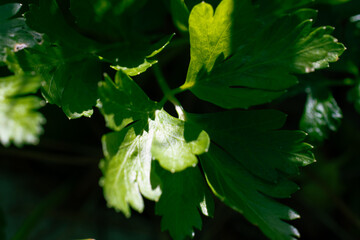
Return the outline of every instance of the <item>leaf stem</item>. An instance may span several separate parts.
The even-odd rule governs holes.
[[[185,112],[182,106],[178,100],[175,96],[175,94],[181,92],[181,89],[177,89],[171,90],[168,85],[158,64],[157,64],[153,66],[153,70],[156,78],[160,87],[164,94],[164,98],[160,101],[160,105],[162,106],[167,102],[165,101],[170,101],[175,107],[176,110],[178,114],[179,119],[184,120],[185,120]]]

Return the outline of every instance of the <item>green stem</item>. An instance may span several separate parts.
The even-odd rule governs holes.
[[[185,120],[185,112],[182,106],[178,100],[175,96],[175,94],[181,92],[181,91],[182,90],[178,89],[171,90],[168,85],[164,77],[158,64],[157,64],[153,66],[154,73],[160,87],[164,94],[164,98],[160,101],[160,105],[162,106],[167,102],[165,101],[170,101],[175,107],[176,110],[178,114],[179,119]]]

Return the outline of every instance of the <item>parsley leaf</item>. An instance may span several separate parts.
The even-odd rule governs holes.
[[[25,48],[34,46],[42,41],[42,35],[32,30],[26,25],[25,19],[22,17],[14,17],[20,9],[22,5],[18,3],[11,3],[11,4],[0,5],[0,62],[4,61],[6,50],[4,49],[9,48],[14,51],[18,51]]]
[[[56,104],[61,107],[66,115],[70,118],[78,118],[82,116],[90,117],[93,112],[92,107],[96,104],[97,96],[97,86],[98,82],[101,78],[101,67],[95,57],[88,57],[81,52],[72,50],[68,48],[46,43],[24,51],[18,55],[21,60],[22,67],[28,71],[33,71],[39,74],[43,78],[42,91],[45,98],[49,103]]]
[[[207,151],[210,143],[210,140],[208,134],[195,126],[188,124],[181,120],[173,117],[164,111],[156,111],[155,116],[155,121],[150,125],[153,129],[154,133],[154,137],[151,150],[153,157],[157,159],[162,167],[172,172],[181,171],[190,166],[195,167],[198,161],[196,155],[199,155]]]
[[[211,187],[214,193],[226,204],[242,214],[252,223],[260,228],[266,236],[272,239],[294,239],[294,237],[299,237],[298,231],[292,226],[281,220],[292,220],[299,217],[295,212],[288,207],[276,202],[267,196],[282,197],[286,197],[298,189],[296,185],[284,180],[280,180],[275,184],[263,181],[252,175],[246,170],[229,154],[213,143],[210,148],[209,152],[200,156],[201,163],[203,167],[208,183]]]
[[[69,25],[59,8],[56,1],[52,0],[41,0],[38,5],[32,4],[29,11],[26,15],[27,22],[33,29],[46,34],[45,43],[35,49],[31,49],[27,57],[28,68],[42,75],[44,79],[43,93],[48,102],[56,104],[61,107],[69,118],[77,118],[83,116],[90,117],[93,112],[92,108],[95,104],[97,99],[97,84],[101,79],[101,60],[112,64],[114,68],[122,70],[130,75],[136,75],[143,72],[158,61],[150,59],[160,52],[169,42],[171,38],[166,37],[152,45],[128,42],[119,42],[112,44],[101,43],[82,35]]]
[[[157,109],[157,104],[149,99],[147,95],[143,91],[129,76],[120,70],[115,74],[115,83],[106,74],[105,79],[106,80],[99,83],[99,89],[100,101],[99,106],[101,111],[105,118],[107,126],[113,130],[119,131],[132,122],[143,121],[143,125],[147,124],[149,118],[153,118],[155,110]]]
[[[152,158],[150,149],[151,147],[151,134],[141,129],[134,130],[142,126],[138,123],[135,124],[118,132],[113,132],[108,134],[103,137],[103,149],[106,160],[101,163],[102,169],[104,176],[101,181],[104,191],[104,195],[107,201],[107,205],[123,212],[125,216],[130,217],[130,210],[129,205],[140,213],[144,208],[144,203],[141,194],[151,200],[158,200],[161,193],[160,188],[153,189],[150,180],[151,164]],[[142,131],[141,135],[136,134],[138,130]]]
[[[129,38],[129,28],[131,28],[133,18],[138,14],[138,10],[143,7],[147,0],[129,0],[125,1],[109,0],[70,0],[70,10],[76,19],[76,25],[83,30],[89,35],[94,36],[101,36],[103,41],[122,41]]]
[[[159,110],[157,104],[151,101],[133,80],[120,70],[116,75],[114,83],[107,75],[104,82],[99,83],[99,93],[100,99],[98,106],[105,118],[108,127],[116,131],[103,136],[103,146],[105,157],[102,166],[104,176],[102,182],[105,197],[110,205],[123,212],[126,216],[130,216],[129,205],[136,210],[141,212],[143,208],[143,203],[140,193],[149,199],[156,200],[159,196],[160,192],[151,188],[149,176],[151,172],[151,159],[157,159],[162,167],[173,172],[181,171],[187,168],[196,166],[197,162],[196,156],[206,151],[209,145],[209,137],[205,132],[200,130],[195,126],[173,117],[166,113],[163,109]]]
[[[297,186],[286,179],[286,176],[298,173],[298,167],[312,163],[314,159],[310,151],[311,146],[303,142],[306,133],[295,131],[276,130],[284,124],[285,117],[283,113],[273,110],[258,110],[254,111],[231,111],[201,115],[187,114],[189,120],[203,129],[208,133],[212,141],[209,151],[199,156],[208,183],[215,194],[226,204],[243,214],[249,221],[258,226],[270,239],[293,239],[293,236],[298,236],[297,230],[287,223],[282,221],[295,219],[299,216],[288,207],[274,201],[269,197],[281,198],[288,197],[297,190]]]
[[[246,108],[250,106],[268,102],[282,95],[286,89],[297,83],[296,77],[291,73],[305,73],[329,66],[327,62],[334,62],[344,50],[344,46],[336,41],[330,34],[334,30],[330,27],[312,28],[312,19],[316,12],[311,10],[301,10],[281,17],[270,25],[264,24],[259,21],[254,8],[249,1],[243,1],[223,0],[218,6],[214,14],[212,6],[203,2],[195,6],[189,16],[189,26],[191,49],[191,59],[186,82],[181,88],[190,89],[195,95],[204,100],[209,101],[225,108]]]
[[[311,146],[302,142],[306,135],[304,132],[297,131],[275,130],[282,126],[286,119],[286,115],[278,111],[272,110],[258,110],[256,111],[230,111],[217,113],[197,115],[189,115],[189,119],[207,132],[210,137],[212,142],[214,142],[227,152],[232,154],[234,158],[253,174],[265,180],[276,182],[279,176],[279,171],[288,175],[293,175],[298,173],[298,167],[306,165],[313,161],[313,156],[310,150]]]
[[[22,71],[13,53],[8,49],[5,62],[14,75],[0,78],[0,124],[3,128],[0,132],[0,140],[3,145],[8,146],[12,142],[19,147],[25,144],[37,144],[39,140],[39,136],[43,131],[42,126],[45,122],[45,118],[39,112],[35,111],[44,105],[43,101],[37,97],[29,95],[29,94],[37,92],[40,86],[41,78],[33,73],[27,73]]]
[[[201,211],[205,216],[213,216],[214,204],[211,194],[198,167],[194,168],[188,168],[184,171],[172,174],[158,167],[157,166],[156,172],[161,181],[161,188],[163,192],[160,199],[156,204],[156,214],[161,215],[162,217],[162,231],[168,230],[173,239],[180,240],[194,236],[194,228],[201,229],[202,225],[202,220],[199,211]]]

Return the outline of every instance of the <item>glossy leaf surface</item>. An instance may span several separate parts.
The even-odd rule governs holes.
[[[201,229],[202,225],[201,213],[207,216],[213,216],[214,204],[211,194],[198,167],[194,168],[189,168],[181,172],[172,174],[158,167],[156,171],[161,181],[162,195],[158,203],[156,203],[156,214],[161,215],[162,219],[161,225],[163,231],[168,230],[173,239],[180,240],[195,236],[194,235],[194,228]]]
[[[160,52],[169,42],[172,36],[166,37],[153,44],[146,44],[142,41],[135,42],[125,41],[108,44],[102,43],[83,35],[68,23],[69,19],[66,19],[60,10],[57,2],[53,0],[41,0],[38,5],[33,3],[30,7],[30,11],[25,15],[28,24],[34,29],[47,35],[46,43],[37,49],[32,50],[28,57],[27,66],[43,76],[45,83],[43,87],[43,93],[48,101],[61,107],[69,118],[77,118],[83,116],[90,117],[94,113],[92,109],[98,99],[97,92],[97,84],[101,79],[101,62],[106,62],[112,65],[116,70],[121,70],[130,75],[137,75],[145,71],[158,61],[150,59]]]
[[[297,214],[288,207],[274,201],[269,197],[281,198],[288,197],[297,190],[297,186],[286,179],[286,176],[296,174],[299,166],[304,166],[314,162],[314,157],[310,151],[311,146],[303,142],[305,136],[304,132],[277,130],[284,124],[285,116],[282,112],[271,110],[259,110],[255,111],[231,111],[220,113],[197,115],[189,115],[190,120],[207,131],[212,141],[209,152],[199,156],[208,183],[215,194],[226,204],[242,214],[251,222],[256,225],[271,239],[292,239],[299,236],[298,231],[291,225],[283,221],[298,218]]]
[[[276,130],[283,125],[286,119],[286,115],[278,111],[272,110],[259,110],[257,111],[230,111],[218,113],[198,115],[190,115],[190,119],[207,132],[213,142],[214,142],[227,152],[231,154],[235,160],[253,174],[267,181],[276,182],[281,172],[288,175],[293,175],[298,173],[298,167],[310,164],[313,160],[313,156],[311,152],[312,147],[303,142],[306,135],[304,132],[296,131]]]
[[[311,138],[317,141],[322,141],[328,137],[330,131],[336,131],[341,123],[342,116],[342,112],[337,103],[330,92],[326,89],[317,89],[313,90],[309,89],[306,103],[304,112],[300,122],[300,128],[309,134]]]
[[[196,5],[190,13],[189,26],[191,49],[191,59],[186,82],[183,86],[184,89],[189,89],[197,96],[202,99],[216,104],[224,108],[243,108],[268,102],[282,95],[286,89],[298,82],[293,73],[307,73],[322,68],[327,67],[329,62],[334,62],[344,50],[344,46],[340,44],[330,34],[333,28],[327,27],[312,28],[312,20],[316,12],[309,10],[300,10],[291,14],[283,16],[269,25],[257,21],[256,12],[250,1],[223,0],[214,12],[213,7],[205,2]]]
[[[108,206],[121,211],[128,217],[130,216],[130,206],[139,212],[142,212],[144,208],[144,203],[141,195],[151,200],[157,201],[161,195],[161,191],[159,187],[153,189],[150,181],[151,165],[152,158],[151,153],[151,133],[144,131],[140,134],[136,134],[135,128],[139,127],[140,123],[136,123],[130,127],[123,129],[119,132],[113,132],[108,134],[103,137],[103,147],[105,158],[102,163],[102,170],[104,176],[101,181],[104,191],[104,195],[107,201]]]

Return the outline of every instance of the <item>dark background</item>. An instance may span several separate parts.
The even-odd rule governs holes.
[[[68,120],[59,107],[48,105],[41,110],[47,119],[45,131],[38,146],[26,146],[21,149],[0,147],[0,210],[5,222],[7,239],[55,240],[94,238],[98,240],[137,239],[170,239],[167,233],[161,233],[160,217],[154,215],[154,204],[147,200],[144,214],[133,212],[131,218],[127,219],[120,213],[106,207],[98,182],[101,175],[97,165],[102,157],[100,138],[107,131],[102,116],[96,111],[91,119]],[[343,113],[343,119],[339,130],[322,143],[312,142],[317,162],[303,169],[301,175],[293,178],[302,188],[290,198],[284,202],[300,213],[301,219],[291,222],[299,230],[303,239],[334,239],[355,240],[360,238],[360,115],[348,98],[349,90],[354,86],[329,86]],[[346,68],[349,62],[358,68],[360,64],[360,23],[348,21],[351,17],[360,13],[360,3],[356,0],[339,5],[315,4],[314,7],[320,11],[316,25],[329,25],[337,27],[333,35],[348,48],[338,63],[331,64],[331,69],[323,70],[313,74],[313,78],[321,77],[341,81],[348,78],[358,82],[358,76]],[[195,239],[206,240],[225,239],[266,239],[259,230],[250,224],[239,214],[217,201],[214,219],[204,218],[203,231],[197,231]],[[159,64],[172,87],[177,87],[184,81],[189,60],[189,47],[186,34],[178,33],[173,42],[159,57]],[[287,129],[298,129],[306,98],[305,92],[292,96],[288,96],[262,108],[277,108],[288,114]],[[172,24],[171,16],[159,10],[167,7],[160,1],[155,1],[146,8],[152,8],[154,13],[148,25],[157,27],[154,31],[178,32]],[[153,72],[150,70],[135,79],[153,100],[160,100],[161,93],[154,80]],[[217,107],[201,102],[187,92],[179,96],[186,110],[191,112],[214,111]],[[0,75],[5,75],[8,69],[1,67]],[[299,76],[300,81],[311,76]],[[104,70],[112,74],[111,70],[104,66]]]

